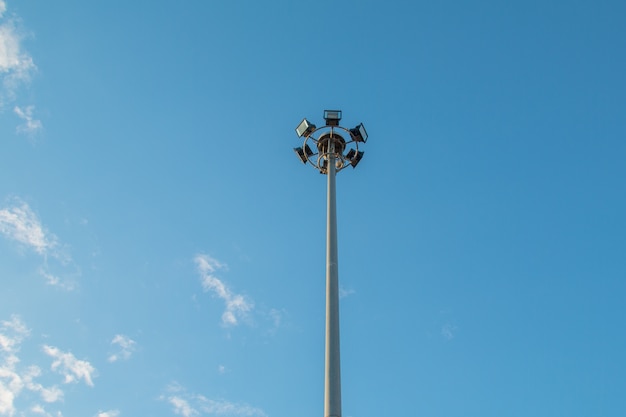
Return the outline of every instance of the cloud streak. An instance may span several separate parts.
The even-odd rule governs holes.
[[[25,245],[41,255],[46,255],[51,253],[57,246],[57,237],[45,231],[36,215],[26,203],[16,198],[13,205],[0,210],[0,233],[13,240]]]
[[[253,302],[249,300],[244,296],[233,292],[214,274],[219,270],[226,268],[226,265],[207,255],[203,254],[198,254],[194,259],[198,270],[201,276],[201,283],[202,287],[205,292],[211,292],[219,298],[223,300],[225,304],[225,310],[222,315],[222,324],[225,326],[234,326],[239,324],[239,320],[245,318],[254,306]]]
[[[211,399],[199,394],[191,393],[187,392],[184,388],[177,384],[174,384],[168,388],[168,394],[161,397],[171,405],[174,413],[184,417],[204,416],[245,417],[267,417],[267,415],[262,409],[245,404],[232,402],[222,399]]]
[[[200,413],[189,405],[188,401],[178,396],[172,396],[168,398],[168,402],[172,405],[174,413],[178,415],[182,415],[184,417],[189,417],[194,416]]]
[[[339,297],[343,299],[344,298],[345,298],[356,293],[356,290],[355,290],[351,288],[348,289],[340,286],[339,289]]]
[[[52,265],[64,272],[72,270],[74,275],[79,275],[79,270],[69,255],[62,249],[56,236],[45,229],[37,216],[27,203],[18,198],[13,198],[10,204],[0,210],[0,234],[35,252],[43,258],[43,265],[39,268],[39,272],[49,285],[58,286],[70,290],[74,287],[69,280],[61,278],[58,274],[53,272]]]
[[[120,414],[118,410],[110,410],[108,411],[104,412],[100,412],[95,416],[98,417],[116,417]]]
[[[23,32],[19,27],[19,18],[7,14],[7,8],[5,0],[0,0],[0,112],[4,110],[6,104],[16,101],[19,88],[30,84],[32,76],[37,70],[32,57],[22,46]],[[14,106],[14,112],[23,122],[16,127],[16,133],[34,137],[43,127],[42,122],[34,117],[34,106]]]
[[[25,134],[29,136],[33,136],[34,135],[41,130],[43,126],[40,120],[33,118],[34,106],[30,105],[23,108],[18,106],[14,106],[14,112],[19,118],[23,120],[22,124],[17,126],[16,132],[21,134]]]
[[[112,340],[111,344],[119,347],[120,351],[116,353],[112,354],[108,357],[108,361],[112,363],[121,360],[128,360],[132,355],[136,349],[136,342],[128,337],[124,335],[118,334]]]
[[[15,100],[16,92],[21,85],[28,84],[34,71],[36,71],[36,67],[31,56],[24,50],[21,45],[22,37],[17,28],[15,19],[6,17],[6,2],[0,0],[0,78],[2,81],[2,89],[0,92],[0,108],[2,108],[5,101],[10,101]]]
[[[47,345],[43,345],[43,352],[54,359],[51,366],[52,370],[57,372],[63,376],[65,384],[76,382],[83,380],[86,385],[94,387],[93,378],[96,373],[96,369],[87,361],[77,359],[71,352],[64,352],[57,348]]]

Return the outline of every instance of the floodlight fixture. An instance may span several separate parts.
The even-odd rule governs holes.
[[[308,144],[305,144],[304,147],[293,148],[298,157],[302,162],[306,164],[310,156],[314,155],[314,153],[311,149]]]
[[[350,128],[350,132],[354,140],[358,142],[363,142],[364,144],[367,140],[368,136],[363,124],[364,123],[361,123],[351,130]]]
[[[364,153],[363,151],[357,151],[355,156],[350,160],[350,164],[351,164],[353,168],[355,168],[363,157]]]
[[[338,126],[342,116],[342,114],[341,110],[324,110],[324,117],[327,126]]]
[[[350,149],[346,155],[346,159],[351,160],[355,157],[356,153],[357,152],[353,149]]]
[[[294,150],[297,155],[301,161],[305,164],[306,164],[308,159],[302,147],[296,147],[298,148],[294,148]]]
[[[316,127],[315,125],[310,123],[305,117],[297,127],[296,130],[298,137],[303,137],[301,136],[308,137],[314,130],[315,132]]]

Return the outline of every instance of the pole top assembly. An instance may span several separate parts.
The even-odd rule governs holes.
[[[296,133],[300,138],[304,138],[303,147],[293,148],[299,159],[305,164],[309,163],[323,174],[328,174],[328,163],[330,159],[334,160],[337,172],[348,166],[355,168],[363,157],[364,152],[359,150],[359,144],[366,143],[368,135],[362,122],[351,130],[338,125],[343,115],[341,110],[324,110],[325,125],[319,128],[304,118],[296,128]]]

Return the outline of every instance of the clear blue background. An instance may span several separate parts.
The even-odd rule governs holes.
[[[346,128],[363,122],[370,136],[359,168],[338,175],[339,273],[344,296],[341,301],[343,412],[344,417],[391,416],[625,416],[626,182],[626,3],[618,1],[286,1],[76,1],[8,0],[0,24],[13,26],[21,52],[34,60],[30,80],[4,89],[0,123],[0,211],[28,206],[46,236],[57,239],[56,252],[39,253],[31,243],[20,242],[6,224],[0,239],[0,334],[16,339],[7,323],[22,322],[30,331],[19,343],[17,374],[34,364],[42,370],[37,382],[63,390],[64,400],[47,403],[24,387],[12,401],[15,415],[86,416],[322,416],[326,178],[300,163],[291,149],[302,144],[293,130],[303,117],[321,125],[323,109],[341,109]],[[234,325],[221,322],[226,303],[213,291],[204,291],[194,258],[205,254],[225,265],[213,273],[234,294],[244,295],[252,309]],[[42,346],[54,346],[93,366],[93,383],[65,383]],[[25,132],[14,107],[30,106],[41,127]],[[126,359],[106,360],[122,348],[111,341],[120,334],[135,342]],[[201,397],[232,408],[201,410]],[[54,272],[61,282],[47,285],[41,268]],[[173,398],[184,400],[190,409],[175,408]],[[5,68],[0,77],[8,78],[15,69]],[[11,380],[0,375],[6,393]]]

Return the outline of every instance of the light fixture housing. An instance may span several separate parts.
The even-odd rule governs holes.
[[[356,153],[357,152],[353,149],[351,149],[347,152],[346,157],[346,159],[350,160],[350,161],[355,157]]]
[[[363,123],[361,123],[351,130],[350,128],[350,132],[354,140],[358,142],[362,142],[364,143],[367,141],[368,135],[364,127]]]
[[[357,151],[355,156],[350,160],[350,164],[351,164],[353,168],[355,168],[363,157],[364,153],[363,151]]]
[[[327,126],[338,126],[342,116],[342,111],[340,110],[324,110],[324,117]]]
[[[307,163],[308,159],[308,158],[305,152],[307,152],[301,147],[297,147],[299,148],[294,148],[294,150],[297,155],[301,161],[305,164]]]
[[[303,137],[301,136],[308,137],[316,128],[316,126],[308,121],[305,117],[296,128],[296,132],[298,136],[299,137]]]

